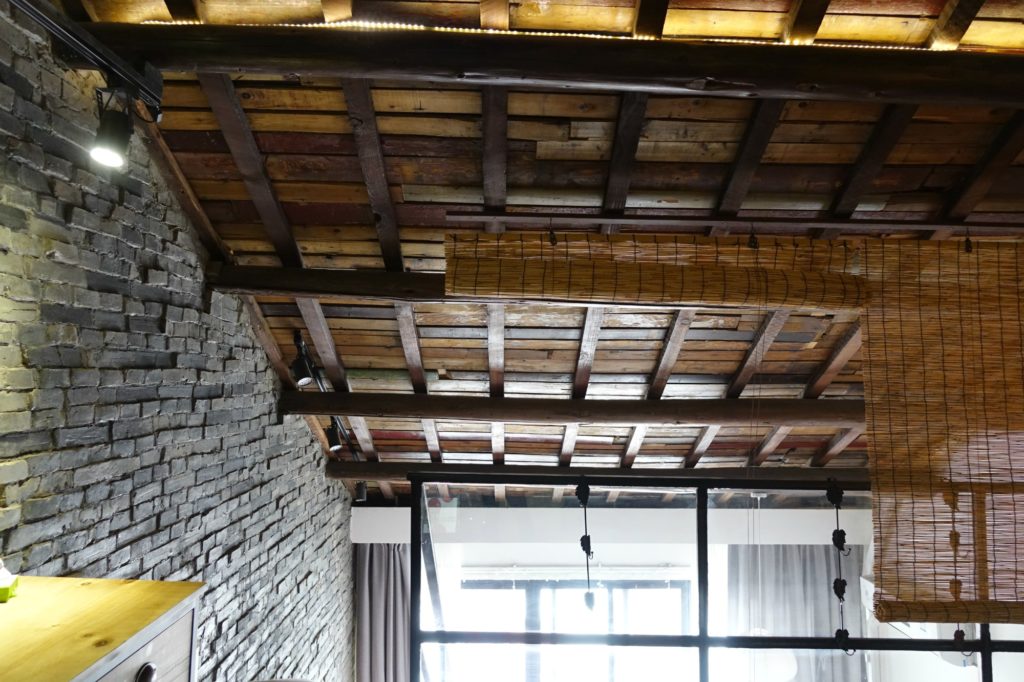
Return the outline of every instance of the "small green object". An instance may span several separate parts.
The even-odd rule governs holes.
[[[0,586],[0,603],[5,603],[11,598],[15,596],[18,584],[18,578],[16,575],[10,585],[4,586]]]

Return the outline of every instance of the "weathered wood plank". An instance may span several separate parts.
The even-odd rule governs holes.
[[[748,193],[755,174],[781,115],[786,103],[782,100],[766,99],[758,102],[744,135],[743,139],[718,204],[719,213],[730,215],[737,213]]]
[[[813,43],[815,39],[830,4],[830,0],[793,0],[783,29],[782,40],[787,43],[802,45],[807,45]]]
[[[836,344],[829,357],[810,380],[804,392],[804,398],[812,399],[819,397],[835,378],[846,366],[851,358],[860,350],[862,343],[862,332],[860,323],[856,322]]]
[[[977,15],[981,7],[985,4],[985,0],[947,0],[926,42],[926,47],[935,50],[955,50]]]
[[[632,33],[636,36],[648,36],[656,38],[662,38],[666,17],[670,3],[669,0],[637,0]]]

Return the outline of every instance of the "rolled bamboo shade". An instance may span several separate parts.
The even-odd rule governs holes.
[[[864,272],[871,285],[871,301],[864,314],[864,361],[867,425],[875,521],[875,607],[878,620],[941,622],[1024,622],[1024,409],[1024,251],[1018,243],[977,243],[969,252],[962,243],[867,240],[862,251]]]
[[[446,292],[454,295],[492,299],[557,301],[607,304],[757,306],[818,309],[860,308],[867,297],[863,279],[848,272],[856,268],[857,252],[844,245],[806,240],[766,239],[753,249],[745,238],[715,239],[699,237],[679,237],[563,234],[485,235],[450,235],[446,241]]]

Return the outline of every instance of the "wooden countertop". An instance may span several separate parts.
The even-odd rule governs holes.
[[[72,578],[52,578],[21,575],[16,597],[0,605],[0,678],[7,682],[50,680],[54,681],[71,680],[98,663],[150,625],[160,621],[168,625],[190,608],[203,583]],[[149,641],[144,637],[123,652],[126,656]]]

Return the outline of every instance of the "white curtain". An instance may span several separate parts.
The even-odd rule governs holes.
[[[357,682],[409,682],[410,575],[409,546],[405,544],[357,544],[356,549],[357,651]]]

